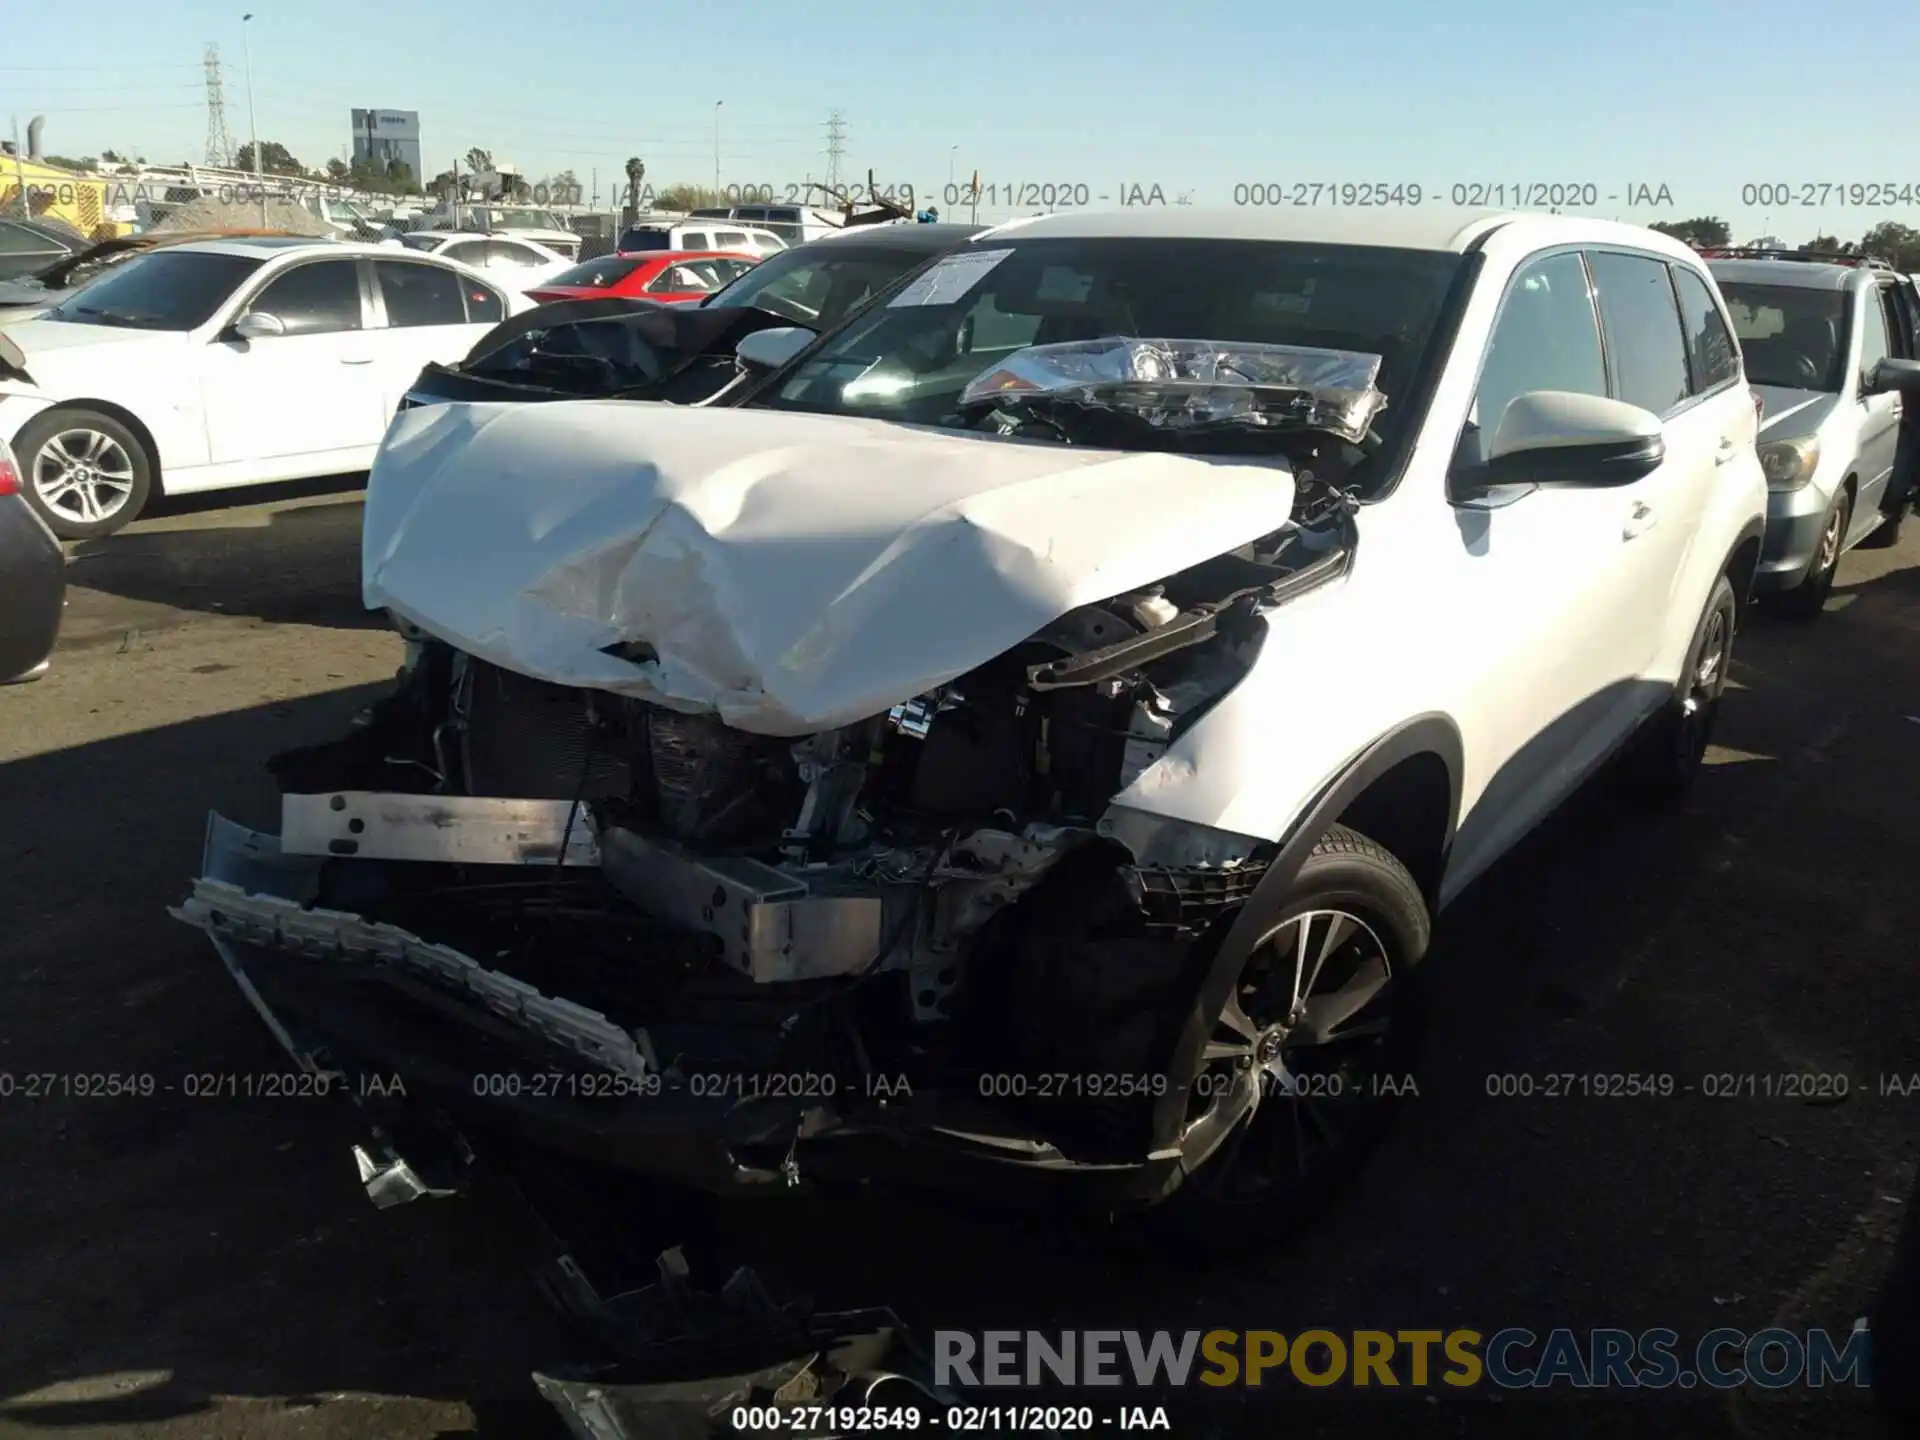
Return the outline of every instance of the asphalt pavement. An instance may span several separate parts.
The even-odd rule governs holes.
[[[888,1303],[916,1328],[1354,1329],[1615,1327],[1848,1329],[1865,1310],[1914,1178],[1920,1071],[1920,887],[1913,878],[1920,807],[1920,533],[1895,549],[1848,556],[1827,614],[1810,627],[1757,618],[1742,631],[1717,749],[1685,804],[1653,815],[1597,785],[1445,915],[1430,966],[1436,1009],[1417,1099],[1336,1215],[1286,1244],[1250,1228],[1235,1264],[1204,1272],[1176,1253],[1126,1261],[1031,1217],[883,1192],[717,1215],[712,1241],[832,1306]],[[393,674],[399,644],[358,609],[358,496],[321,486],[254,505],[191,507],[74,550],[66,636],[47,680],[0,694],[0,1077],[0,1152],[11,1161],[0,1205],[0,1435],[174,1439],[556,1435],[526,1376],[574,1344],[533,1293],[519,1253],[486,1216],[459,1200],[375,1211],[357,1184],[346,1147],[360,1137],[337,1106],[305,1098],[186,1095],[188,1075],[281,1073],[283,1058],[198,935],[165,915],[195,873],[208,809],[271,829],[276,798],[261,764],[273,750],[333,735]],[[1283,1385],[1176,1402],[1179,1435],[1877,1435],[1856,1390],[1416,1395]],[[78,1074],[156,1077],[148,1097],[26,1094],[20,1076]],[[1670,1096],[1610,1096],[1548,1076],[1672,1076]],[[1808,1100],[1780,1076],[1845,1076]]]

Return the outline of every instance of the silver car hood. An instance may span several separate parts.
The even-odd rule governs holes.
[[[629,695],[768,735],[801,735],[856,722],[954,679],[1021,642],[1069,610],[1144,586],[1285,527],[1296,491],[1291,471],[1279,460],[1226,460],[1030,443],[863,419],[762,410],[687,408],[616,400],[531,404],[438,404],[397,415],[368,481],[363,551],[363,598],[472,655],[537,679]],[[638,641],[653,652],[636,660],[607,652]]]
[[[1763,443],[1809,434],[1817,430],[1833,411],[1841,397],[1830,392],[1789,387],[1755,386],[1763,407],[1760,419],[1759,440]]]

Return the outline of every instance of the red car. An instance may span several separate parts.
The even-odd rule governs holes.
[[[759,257],[748,253],[713,251],[659,251],[642,254],[616,254],[586,261],[525,292],[535,302],[619,296],[649,299],[662,303],[696,303],[758,264]]]

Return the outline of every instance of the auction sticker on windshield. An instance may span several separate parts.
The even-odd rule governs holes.
[[[889,308],[898,308],[952,304],[965,296],[989,272],[1013,253],[1010,248],[950,255],[942,259],[912,282],[889,302]]]

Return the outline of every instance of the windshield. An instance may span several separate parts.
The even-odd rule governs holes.
[[[547,284],[551,286],[590,287],[598,288],[610,286],[626,278],[636,269],[649,262],[642,258],[631,258],[614,255],[599,258],[579,264],[553,277]]]
[[[264,262],[258,257],[158,249],[112,269],[48,313],[46,318],[74,323],[91,323],[161,331],[187,331],[204,324],[247,276]]]
[[[927,252],[858,247],[847,241],[835,240],[831,249],[797,249],[778,252],[703,302],[709,306],[756,307],[821,332],[832,326],[861,303],[928,261]]]
[[[1756,385],[1840,393],[1850,341],[1848,291],[1721,281],[1720,285],[1744,356],[1748,382]]]
[[[511,228],[553,230],[558,231],[566,228],[559,218],[551,213],[535,209],[519,208],[505,208],[491,212],[491,226],[496,229]]]
[[[1129,238],[1030,240],[968,245],[924,272],[886,301],[834,333],[759,403],[779,408],[878,417],[923,424],[962,424],[957,402],[968,382],[1024,347],[1117,336],[1275,344],[1381,356],[1378,387],[1389,399],[1373,430],[1389,445],[1399,416],[1416,408],[1406,392],[1420,368],[1462,257],[1451,253],[1250,241]]]

